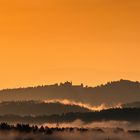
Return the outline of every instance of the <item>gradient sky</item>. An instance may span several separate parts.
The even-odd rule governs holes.
[[[76,84],[81,83],[94,86],[109,81],[121,79],[140,80],[140,0],[0,0],[0,88],[27,86],[42,84],[49,84],[68,80],[72,81]]]

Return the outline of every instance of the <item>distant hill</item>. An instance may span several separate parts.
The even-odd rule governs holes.
[[[124,108],[140,108],[140,102],[131,102],[133,103],[128,103],[121,106]]]
[[[127,80],[119,80],[121,81],[108,82],[107,84],[98,86],[96,87],[91,87],[80,85],[74,85],[70,82],[63,83],[59,84],[50,85],[34,87],[23,88],[13,89],[9,89],[1,90],[0,93],[0,100],[3,101],[13,101],[32,100],[39,100],[58,99],[66,99],[78,102],[87,103],[92,104],[90,105],[96,106],[100,105],[104,103],[110,106],[115,105],[121,103],[121,104],[125,104],[131,102],[140,101],[140,83]]]
[[[57,114],[57,115],[70,112],[87,112],[91,111],[87,109],[86,108],[74,105],[66,105],[59,103],[47,103],[36,101],[20,101],[16,102],[4,102],[0,103],[0,115],[11,115],[28,116],[33,116],[48,115]]]
[[[140,122],[140,108],[127,108],[123,109],[117,108],[119,109],[115,109],[103,110],[99,112],[94,111],[96,112],[75,113],[68,113],[60,115],[46,115],[34,117],[32,116],[26,116],[10,115],[3,115],[5,116],[0,115],[0,122],[16,123],[27,123],[38,124],[53,123],[68,123],[73,122],[77,120],[80,120],[87,123],[95,122],[100,121],[98,122],[107,121],[126,121],[135,123],[139,124]]]

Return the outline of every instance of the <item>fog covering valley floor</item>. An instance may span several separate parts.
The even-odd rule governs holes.
[[[83,128],[75,127],[53,127],[41,126],[39,127],[35,125],[31,126],[27,124],[8,125],[7,123],[1,123],[0,126],[0,140],[86,140],[84,139],[91,140],[139,140],[140,136],[140,131],[138,130],[127,130],[120,128],[104,128],[87,128],[81,127]]]

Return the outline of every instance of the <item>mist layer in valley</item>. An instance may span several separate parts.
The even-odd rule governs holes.
[[[60,127],[56,127],[40,126],[24,124],[9,125],[6,123],[1,123],[0,126],[0,140],[86,140],[84,139],[91,140],[135,140],[139,140],[140,136],[140,131],[135,129],[133,129],[130,126],[128,130],[128,124],[125,122],[108,122],[109,124],[109,126],[105,127],[94,127],[93,128],[94,124],[87,125],[89,126],[84,125],[84,127],[79,127],[77,126],[82,124],[84,123],[79,120],[78,119],[75,123],[74,121],[72,125],[77,125],[74,127],[68,127],[64,126]],[[122,123],[125,128],[115,127],[114,128],[114,123]],[[104,123],[106,122],[101,122]]]
[[[86,140],[84,139],[89,140],[139,140],[140,136],[136,135],[131,135],[127,133],[119,134],[120,135],[112,133],[98,134],[100,133],[87,132],[83,134],[79,133],[67,133],[69,132],[61,133],[56,133],[50,136],[42,134],[25,134],[13,132],[9,133],[9,132],[7,133],[0,133],[0,140]]]

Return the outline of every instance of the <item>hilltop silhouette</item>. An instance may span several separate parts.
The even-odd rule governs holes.
[[[74,85],[70,82],[67,82],[59,84],[41,86],[13,89],[9,89],[1,90],[0,93],[0,101],[15,101],[34,100],[39,100],[58,99],[66,99],[78,102],[86,103],[90,104],[94,106],[100,105],[103,103],[110,106],[121,103],[121,104],[125,104],[129,102],[131,102],[140,101],[140,83],[127,80],[119,80],[121,81],[108,82],[107,84],[94,87],[83,86],[83,84],[79,85]]]

